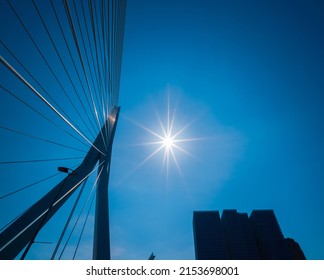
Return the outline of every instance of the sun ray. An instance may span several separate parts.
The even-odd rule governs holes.
[[[175,155],[173,150],[171,148],[171,154],[173,158],[175,164],[179,174],[183,182],[185,182],[183,174],[181,170],[178,162]]]
[[[135,169],[138,169],[140,167],[146,162],[159,152],[161,150],[165,147],[164,146],[160,146],[158,149],[153,152],[140,163]]]
[[[134,168],[122,179],[120,180],[119,184],[120,184],[130,177],[133,174],[142,166],[149,160],[162,150],[164,147],[162,144],[160,147],[153,152],[148,156]]]
[[[164,138],[157,133],[152,130],[148,128],[133,120],[127,118],[127,120],[128,120],[136,125],[150,133],[155,136],[161,139],[162,140],[164,140]]]
[[[191,122],[190,122],[183,127],[173,135],[173,137],[174,139],[183,133],[193,122],[192,120]]]
[[[145,146],[154,145],[158,145],[158,144],[160,145],[164,143],[164,141],[154,141],[150,142],[145,142],[141,143],[131,144],[128,146]]]
[[[187,138],[177,139],[173,139],[173,143],[187,142],[198,141],[212,139],[209,137],[196,137],[194,138]]]
[[[164,168],[166,164],[167,154],[168,152],[166,148],[164,151],[163,161],[162,164],[162,168]]]
[[[186,154],[187,155],[195,159],[201,161],[199,159],[187,151],[175,144],[174,143],[174,147],[179,150]]]

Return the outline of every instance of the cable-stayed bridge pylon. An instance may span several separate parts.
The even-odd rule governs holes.
[[[84,156],[52,158],[13,160],[0,160],[1,165],[12,165],[25,163],[54,161],[83,158],[81,163],[72,168],[60,167],[60,171],[68,172],[67,176],[0,230],[0,259],[13,259],[20,255],[21,260],[25,258],[39,233],[77,190],[81,193],[91,174],[96,174],[95,183],[88,196],[87,202],[91,200],[92,190],[95,195],[95,204],[92,259],[110,259],[109,213],[108,200],[108,186],[113,142],[120,109],[118,101],[126,7],[126,0],[100,0],[24,1],[24,5],[19,5],[19,1],[7,0],[1,2],[2,18],[20,32],[21,36],[13,37],[9,30],[2,30],[0,34],[0,96],[7,96],[40,118],[50,126],[62,131],[67,138],[72,138],[88,148]],[[73,153],[84,152],[78,145],[67,145],[63,137],[61,142],[36,135],[31,132],[23,131],[9,125],[3,125],[7,120],[3,117],[0,121],[0,131],[52,144],[65,148],[74,149]],[[53,175],[16,190],[11,190],[5,194],[0,193],[0,201],[24,191],[39,183],[43,183]],[[54,260],[61,241],[61,236],[52,256]],[[73,206],[70,216],[76,211]],[[62,236],[67,228],[67,224],[62,233]],[[33,55],[33,60],[27,57]],[[25,50],[22,44],[26,44]],[[69,216],[67,223],[71,221]]]

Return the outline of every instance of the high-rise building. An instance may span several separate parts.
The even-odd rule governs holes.
[[[249,259],[254,259],[252,260],[260,259],[260,256],[258,248],[250,221],[246,213],[239,213],[235,210],[224,210],[222,214],[221,221],[222,225],[225,235],[226,242],[230,259],[242,259],[240,260]]]
[[[225,237],[222,228],[219,213],[218,211],[195,211],[193,215],[193,221],[194,229],[193,233],[194,235],[195,251],[196,259],[210,260],[221,259],[228,259],[228,255],[225,241]]]
[[[193,224],[195,251],[196,259],[200,260],[233,259],[248,259],[252,260],[263,259],[269,260],[274,259],[280,260],[289,259],[306,259],[298,243],[289,238],[285,239],[283,235],[273,210],[253,210],[249,218],[246,213],[239,213],[235,210],[224,210],[220,219],[219,211],[194,211],[193,218]]]
[[[260,253],[262,259],[275,260],[281,260],[290,259],[288,248],[276,217],[273,210],[253,210],[250,216],[250,220],[253,228],[258,245]]]

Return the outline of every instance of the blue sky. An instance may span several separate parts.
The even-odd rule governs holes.
[[[194,259],[192,228],[192,211],[197,210],[214,210],[233,209],[249,213],[254,209],[274,209],[284,235],[295,239],[301,246],[308,259],[323,259],[324,243],[323,201],[324,195],[323,150],[324,130],[323,124],[324,84],[322,76],[324,68],[324,21],[322,16],[323,4],[319,1],[156,1],[128,0],[119,101],[121,112],[114,144],[109,191],[112,257],[116,259],[147,259],[153,250],[158,259]],[[88,149],[38,117],[10,96],[1,91],[1,125],[18,129],[83,149]],[[1,161],[9,160],[83,156],[82,152],[37,142],[1,130]],[[139,166],[154,150],[156,146],[139,144],[158,140],[136,123],[161,134],[158,117],[165,123],[169,99],[171,113],[175,112],[174,129],[178,130],[190,124],[178,138],[202,138],[195,141],[180,144],[191,156],[176,150],[176,156],[181,174],[171,159],[168,174],[163,163],[163,153],[159,153]],[[55,172],[58,162],[23,166],[0,166],[4,194],[11,188],[38,180]],[[32,45],[27,43],[23,48],[14,43],[18,40],[27,40],[23,35],[18,39],[15,32],[22,32],[18,24],[12,24],[12,32],[2,29],[1,38],[10,45],[51,89],[57,89],[49,73],[41,68],[41,60],[25,54],[32,53]],[[51,187],[53,183],[65,177],[61,175],[38,188],[1,200],[1,209],[7,209],[16,203],[14,210],[1,220],[6,221]],[[13,89],[50,117],[56,118],[1,66],[1,83]],[[79,258],[89,258],[93,216],[90,217]],[[52,245],[35,244],[30,258],[46,258]],[[51,234],[55,221],[38,236],[42,240],[56,242],[57,237]],[[28,6],[23,14],[33,27],[33,8]],[[63,97],[59,104],[70,111],[71,117],[79,118]],[[79,159],[59,163],[71,166],[78,164]],[[1,56],[9,56],[1,45]],[[12,20],[9,12],[3,20]],[[45,36],[37,36],[46,45]],[[56,67],[54,55],[48,55]],[[56,219],[65,215],[63,210]],[[36,167],[43,172],[33,172]],[[78,125],[86,130],[79,120]]]

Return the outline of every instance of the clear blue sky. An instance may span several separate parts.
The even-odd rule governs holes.
[[[128,0],[119,103],[121,112],[114,144],[110,184],[110,213],[112,257],[116,259],[147,259],[153,250],[158,259],[194,259],[192,227],[192,211],[197,210],[214,210],[233,209],[249,213],[254,209],[274,209],[284,235],[293,238],[299,243],[308,259],[324,259],[324,243],[324,174],[323,170],[324,160],[324,78],[324,20],[322,14],[324,3],[320,1],[215,1]],[[36,117],[21,104],[1,91],[1,125],[18,129],[83,149],[87,148]],[[139,144],[158,140],[135,122],[161,134],[157,114],[164,123],[167,117],[167,102],[169,95],[171,113],[176,110],[174,126],[176,131],[190,124],[178,138],[203,138],[199,140],[180,144],[191,156],[176,150],[176,156],[181,174],[171,159],[168,174],[163,163],[163,153],[159,153],[139,166],[157,147]],[[1,130],[1,161],[10,160],[81,156],[85,153],[39,143]],[[11,187],[33,182],[53,173],[58,162],[25,167],[1,166],[2,187],[4,194]],[[10,208],[18,198],[16,210],[32,202],[31,194],[49,189],[52,183],[47,182],[41,190],[35,189],[1,201],[1,210]],[[80,253],[79,258],[90,258],[91,216],[83,249]],[[46,258],[52,245],[35,244],[32,257]],[[1,28],[1,37],[13,45],[20,26],[12,24],[12,33]],[[24,56],[30,45],[15,47],[28,65],[36,65],[33,56]],[[29,93],[24,87],[16,84],[9,77],[0,81],[20,92]],[[52,116],[32,95],[29,101],[48,115]],[[53,242],[57,240],[44,230],[39,239]],[[26,18],[32,18],[32,7],[26,7]],[[36,166],[42,170],[43,176],[32,171]],[[32,66],[39,76],[42,68]],[[7,57],[7,53],[1,45],[0,53]],[[1,65],[1,74],[10,76]],[[10,219],[1,212],[1,221]],[[70,166],[78,164],[77,160],[65,164]],[[62,102],[63,108],[70,108],[70,104]]]

